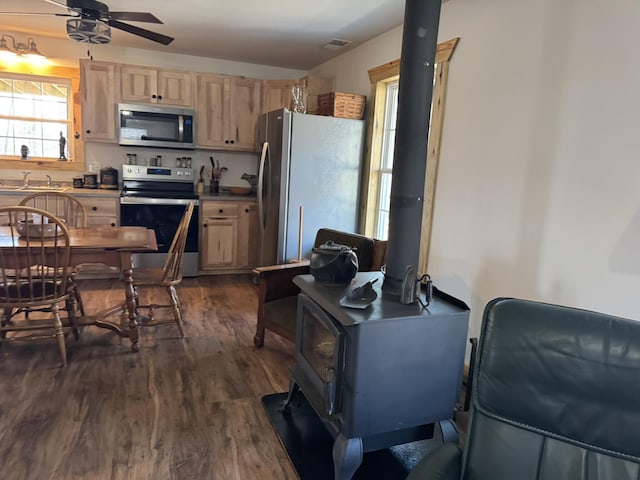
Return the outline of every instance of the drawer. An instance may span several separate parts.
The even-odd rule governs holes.
[[[201,206],[201,213],[202,217],[238,217],[238,204],[230,202],[203,202]]]
[[[103,227],[114,227],[118,226],[118,220],[116,217],[104,216],[99,216],[87,216],[87,226],[90,227],[96,226]]]
[[[79,199],[85,207],[88,217],[97,216],[102,216],[117,217],[118,211],[118,199],[112,198],[97,198],[85,199],[79,198]]]

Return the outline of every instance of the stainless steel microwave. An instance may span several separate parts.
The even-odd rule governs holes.
[[[171,107],[159,105],[127,104],[119,103],[118,108],[119,145],[161,147],[180,149],[195,149],[195,111],[191,109]]]

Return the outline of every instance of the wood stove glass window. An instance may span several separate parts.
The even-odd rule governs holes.
[[[328,329],[324,323],[316,321],[308,321],[314,318],[306,316],[307,321],[303,330],[303,335],[302,348],[303,354],[308,360],[318,375],[324,377],[328,368],[333,368],[335,361],[335,356],[337,349],[337,340],[334,334]]]
[[[334,386],[340,381],[340,367],[342,363],[343,349],[342,344],[344,337],[340,330],[331,317],[314,302],[305,295],[299,295],[298,328],[299,341],[296,343],[297,347],[298,364],[302,365],[307,375],[318,386],[330,384]]]

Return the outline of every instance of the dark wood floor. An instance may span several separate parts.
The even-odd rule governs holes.
[[[170,325],[142,329],[140,352],[131,354],[128,340],[121,340],[112,332],[94,327],[84,327],[79,341],[67,339],[69,367],[61,368],[56,340],[33,343],[3,343],[0,349],[0,460],[3,478],[14,480],[75,479],[219,479],[223,480],[276,479],[293,479],[297,477],[259,401],[265,394],[286,391],[288,387],[288,366],[292,363],[293,345],[268,331],[264,348],[258,349],[253,346],[258,289],[248,276],[217,276],[185,279],[179,288],[184,310],[186,339],[179,339],[177,327]],[[124,294],[118,280],[86,280],[80,282],[85,304],[90,313],[120,302]],[[143,302],[150,293],[141,291]]]
[[[267,335],[265,347],[257,350],[253,345],[257,291],[249,276],[217,276],[185,279],[179,289],[184,309],[186,339],[180,339],[174,324],[142,329],[141,348],[137,354],[131,353],[127,339],[121,341],[111,332],[93,327],[84,327],[79,341],[68,338],[69,367],[61,368],[56,340],[45,340],[35,343],[3,343],[0,349],[0,459],[4,479],[77,479],[293,479],[297,477],[264,412],[260,400],[263,395],[288,390],[287,368],[292,361],[292,345],[273,335]],[[81,281],[84,302],[88,309],[96,310],[118,302],[124,293],[116,280]]]

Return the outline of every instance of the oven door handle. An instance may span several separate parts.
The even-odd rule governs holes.
[[[195,199],[178,199],[158,198],[136,197],[120,197],[120,204],[133,205],[187,205],[193,201],[195,206],[199,206],[199,200]]]

